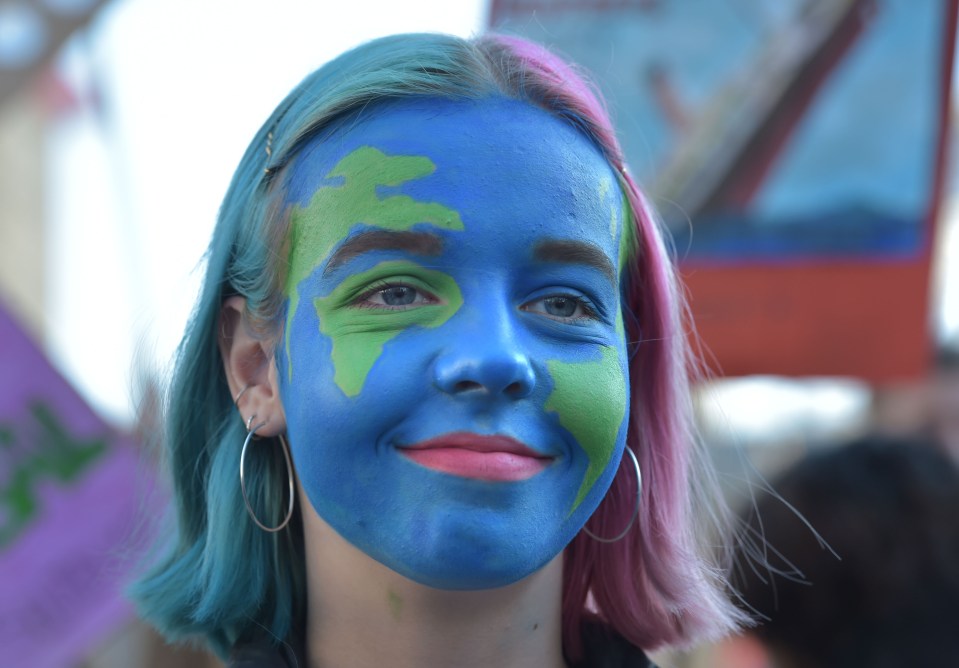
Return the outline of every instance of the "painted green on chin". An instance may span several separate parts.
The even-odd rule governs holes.
[[[435,171],[435,164],[426,156],[388,156],[376,148],[365,146],[356,149],[339,161],[326,178],[344,178],[343,185],[320,187],[314,194],[306,207],[295,206],[291,212],[291,249],[285,291],[290,300],[285,337],[290,377],[292,377],[292,361],[289,351],[290,324],[299,304],[298,285],[326,260],[338,243],[345,239],[354,225],[361,224],[399,231],[407,230],[418,224],[429,224],[447,230],[463,230],[463,224],[458,212],[435,202],[421,202],[403,194],[380,198],[375,190],[382,186],[394,186],[430,175]]]
[[[570,432],[586,453],[589,461],[587,469],[570,512],[577,508],[610,462],[614,451],[619,430],[626,413],[626,384],[616,347],[610,346],[601,348],[602,358],[594,362],[570,363],[549,360],[547,365],[554,382],[554,388],[545,405],[546,409],[557,413],[562,426]]]
[[[420,267],[407,261],[400,260],[380,263],[368,271],[348,277],[327,297],[314,299],[314,303],[320,324],[320,331],[331,338],[335,383],[349,398],[359,394],[370,370],[381,354],[386,343],[406,329],[415,326],[431,328],[443,325],[459,308],[463,302],[461,292],[452,277],[441,272]],[[394,280],[401,278],[406,283],[422,286],[427,292],[437,295],[442,299],[442,303],[420,305],[401,310],[359,307],[349,304],[363,289],[387,278]]]

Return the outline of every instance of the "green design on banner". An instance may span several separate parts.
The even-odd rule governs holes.
[[[570,363],[548,360],[547,365],[554,382],[554,388],[545,405],[546,409],[557,413],[562,426],[570,432],[587,454],[589,462],[584,478],[570,512],[576,509],[609,463],[614,450],[618,433],[626,412],[626,392],[625,379],[615,347],[602,347],[602,359],[594,362]],[[617,327],[622,327],[620,317]]]
[[[459,309],[463,301],[461,292],[453,278],[442,272],[426,269],[408,261],[399,260],[380,263],[368,271],[348,277],[327,297],[314,299],[314,303],[320,322],[320,331],[331,338],[335,382],[347,396],[352,397],[359,394],[370,370],[381,354],[385,344],[404,330],[414,326],[432,328],[442,325]],[[364,308],[352,305],[352,301],[370,286],[386,279],[397,281],[421,289],[440,298],[444,303],[418,305],[401,310],[382,308]]]
[[[29,408],[31,423],[13,426],[5,424],[0,426],[0,464],[9,471],[0,491],[0,549],[11,542],[30,522],[39,513],[41,500],[37,485],[43,479],[53,479],[65,486],[77,480],[107,449],[107,440],[103,437],[80,441],[68,431],[55,413],[45,403],[35,402]]]
[[[342,159],[328,174],[326,178],[344,178],[343,185],[321,187],[314,194],[306,207],[296,206],[291,213],[291,251],[285,291],[290,300],[285,338],[288,358],[290,362],[289,374],[292,378],[292,361],[289,349],[289,327],[299,303],[298,285],[326,260],[336,245],[344,239],[355,225],[362,224],[398,231],[406,230],[423,223],[450,230],[463,230],[463,224],[458,212],[435,202],[422,202],[405,195],[397,195],[380,198],[375,190],[382,186],[395,186],[430,175],[435,171],[435,164],[426,156],[389,156],[376,148],[365,146],[353,151]]]

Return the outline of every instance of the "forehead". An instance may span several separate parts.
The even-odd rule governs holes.
[[[417,98],[379,103],[340,121],[305,147],[293,166],[287,184],[288,204],[306,208],[319,188],[340,188],[348,177],[366,181],[381,201],[399,195],[420,202],[434,202],[457,212],[468,235],[506,233],[520,241],[550,236],[591,241],[613,257],[617,255],[621,197],[612,170],[598,149],[584,135],[563,120],[526,103],[498,97],[475,100]],[[393,156],[417,156],[426,160],[397,168]],[[353,172],[345,176],[342,165],[349,163]],[[376,152],[361,150],[371,146]]]

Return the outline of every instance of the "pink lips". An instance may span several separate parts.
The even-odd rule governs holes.
[[[539,473],[548,466],[552,458],[538,453],[516,440],[505,436],[486,436],[463,432],[455,432],[399,448],[401,454],[424,467],[457,476],[487,481],[518,481],[527,479]]]

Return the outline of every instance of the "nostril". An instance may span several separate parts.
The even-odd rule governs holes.
[[[460,351],[444,355],[436,360],[434,370],[434,382],[439,390],[449,394],[476,397],[500,397],[515,400],[523,399],[530,395],[536,383],[532,366],[526,357],[518,354],[505,354],[499,349],[491,351],[482,349],[480,354],[471,354]]]
[[[482,385],[478,382],[466,380],[455,382],[454,389],[455,392],[463,392],[475,390],[482,389]]]
[[[526,393],[526,389],[522,383],[518,381],[515,381],[507,386],[505,389],[506,394],[511,397],[523,397]]]

